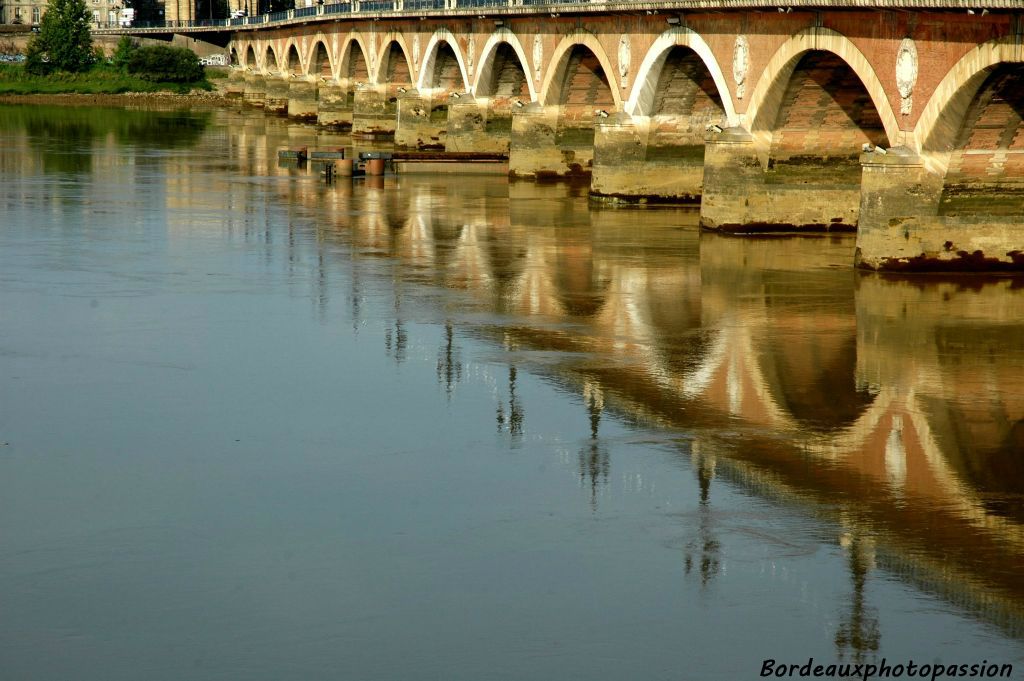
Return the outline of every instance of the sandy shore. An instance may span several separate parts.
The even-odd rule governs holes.
[[[67,105],[74,106],[115,106],[122,107],[141,106],[145,107],[172,106],[176,108],[221,106],[237,103],[226,98],[222,92],[194,91],[188,94],[180,94],[164,92],[150,93],[94,94],[34,94],[0,95],[0,103]]]

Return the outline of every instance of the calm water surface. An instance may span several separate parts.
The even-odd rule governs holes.
[[[480,177],[406,176],[327,187],[305,169],[277,168],[276,151],[288,145],[343,145],[347,140],[253,114],[0,107],[0,678],[15,680],[754,679],[764,661],[1008,662],[1024,675],[1024,290],[1019,280],[890,279],[854,273],[850,238],[738,239],[699,233],[692,210],[595,210],[581,190]]]

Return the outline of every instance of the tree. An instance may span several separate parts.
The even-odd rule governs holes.
[[[112,62],[114,66],[122,69],[126,68],[128,62],[132,54],[139,46],[136,40],[127,35],[123,35],[119,41],[112,56]]]
[[[131,51],[126,64],[127,72],[149,81],[187,83],[202,81],[204,77],[204,69],[199,63],[197,55],[189,49],[159,45],[157,46],[139,47]]]
[[[33,73],[47,73],[54,70],[77,72],[86,70],[95,62],[89,25],[92,18],[84,0],[49,0],[47,7],[39,26],[39,33],[34,35],[26,50],[26,69]]]

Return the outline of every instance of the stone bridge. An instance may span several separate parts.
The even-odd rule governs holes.
[[[538,5],[515,0],[446,0],[392,0],[317,6],[223,22],[231,25],[189,30],[227,35],[234,65],[229,91],[254,106],[351,130],[354,137],[393,138],[398,147],[510,152],[510,174],[517,178],[589,177],[593,196],[625,202],[699,201],[703,228],[726,231],[858,230],[857,264],[864,268],[894,270],[1024,270],[1024,13],[1018,0],[793,1],[724,0]]]

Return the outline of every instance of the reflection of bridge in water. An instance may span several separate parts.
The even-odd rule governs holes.
[[[330,215],[334,223],[316,227],[319,249],[336,241],[352,252],[353,282],[364,259],[392,262],[396,285],[410,291],[418,284],[443,287],[463,303],[452,317],[456,331],[486,338],[509,350],[510,367],[530,368],[580,393],[595,432],[580,454],[581,473],[595,488],[605,483],[609,453],[597,436],[602,409],[680,432],[705,491],[715,477],[836,522],[850,547],[852,576],[874,563],[1019,636],[1024,635],[1024,509],[1020,505],[1024,441],[1024,293],[1009,279],[964,284],[951,280],[906,281],[859,275],[841,266],[853,243],[846,237],[747,240],[697,233],[692,212],[589,210],[585,201],[565,200],[538,185],[480,181],[470,192],[458,184],[401,179],[401,192],[384,182],[327,187],[311,182],[281,182],[279,191],[295,224]],[[263,124],[230,133],[244,170],[257,175],[296,172],[273,169],[274,150],[286,137],[269,138]],[[515,370],[508,371],[509,401],[499,407],[499,426],[521,430],[530,408],[515,391]],[[449,391],[462,370],[450,336],[437,358],[439,379]],[[708,551],[696,551],[694,570],[714,572],[714,537],[708,537]],[[248,206],[245,183],[226,186],[227,200]]]
[[[1024,592],[1018,576],[1024,565],[1024,509],[1005,500],[1019,494],[1024,443],[1024,350],[1019,319],[1024,318],[1024,299],[1008,280],[967,288],[951,283],[914,284],[813,267],[815,263],[838,262],[851,243],[823,239],[743,241],[672,230],[673,213],[658,227],[659,213],[647,213],[643,227],[619,228],[620,214],[573,212],[553,216],[545,207],[530,211],[532,188],[516,185],[510,214],[506,198],[465,203],[452,194],[439,201],[426,194],[404,206],[394,205],[382,192],[353,198],[367,216],[354,222],[350,236],[359,247],[385,251],[421,272],[427,267],[435,284],[468,290],[486,310],[505,315],[501,322],[479,326],[473,331],[517,348],[518,362],[529,364],[530,350],[545,353],[540,373],[553,373],[606,407],[690,434],[701,465],[767,497],[805,505],[834,519],[884,567],[1019,635],[1024,634]],[[551,366],[549,351],[568,351],[566,359]]]

